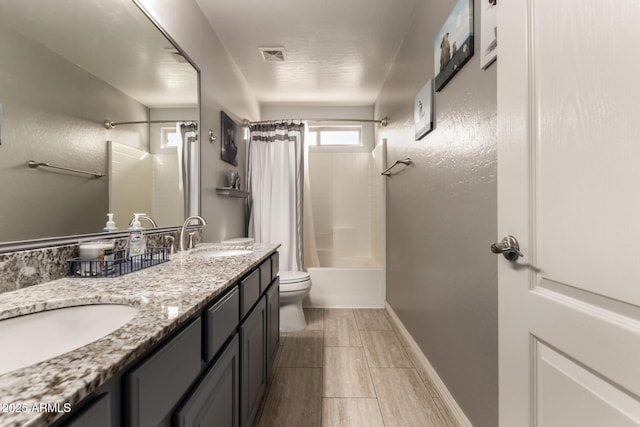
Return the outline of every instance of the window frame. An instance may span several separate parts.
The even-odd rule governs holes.
[[[345,147],[352,148],[363,147],[363,125],[340,125],[326,124],[324,125],[308,125],[309,133],[313,132],[316,133],[315,144],[306,143],[310,147]],[[322,133],[338,132],[340,131],[356,131],[358,134],[358,144],[322,144]]]
[[[176,145],[169,144],[170,141],[168,136],[169,134],[173,134],[178,135],[178,133],[175,126],[173,127],[167,126],[163,126],[161,127],[160,128],[160,146],[162,149],[169,148],[176,148],[178,147],[177,143]]]

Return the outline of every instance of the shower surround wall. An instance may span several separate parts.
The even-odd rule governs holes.
[[[343,258],[371,258],[371,230],[369,181],[370,153],[326,153],[315,151],[312,146],[309,156],[310,195],[312,199],[314,223],[320,266],[329,266]]]
[[[479,34],[480,10],[487,2],[475,2],[476,54],[435,97],[435,129],[419,142],[414,139],[413,103],[415,95],[434,74],[434,38],[456,3],[456,0],[416,2],[414,19],[376,103],[376,116],[389,116],[389,128],[378,128],[377,141],[387,140],[388,164],[409,156],[416,164],[387,179],[387,301],[408,330],[474,427],[493,427],[498,425],[498,333],[497,260],[488,247],[497,238],[496,127],[496,63],[485,70],[480,69]]]
[[[313,284],[308,299],[303,303],[310,307],[383,308],[385,300],[383,265],[380,261],[384,250],[381,237],[383,233],[382,196],[383,187],[379,164],[372,153],[324,153],[312,149],[309,155],[310,195],[312,200],[315,231],[320,267],[309,267],[308,271]]]

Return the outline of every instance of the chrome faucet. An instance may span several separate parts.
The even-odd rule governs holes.
[[[180,252],[185,250],[184,244],[185,236],[185,232],[187,228],[191,221],[196,220],[200,222],[202,227],[206,226],[207,224],[206,220],[200,216],[194,215],[196,216],[191,216],[187,218],[184,222],[181,230],[179,240],[180,238]],[[193,236],[191,233],[187,249],[191,249],[193,246]]]
[[[141,215],[139,217],[140,220],[146,220],[151,224],[152,228],[158,228],[158,226],[156,222],[149,216],[145,214]],[[130,227],[133,224],[135,216],[133,217],[129,224]]]

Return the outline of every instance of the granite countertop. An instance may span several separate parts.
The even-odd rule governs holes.
[[[210,250],[248,248],[223,246],[218,244],[204,244],[191,251],[172,255],[170,261],[147,269],[115,278],[66,278],[39,285],[0,294],[0,319],[46,310],[70,306],[103,303],[122,303],[134,306],[140,310],[132,320],[112,333],[85,346],[40,363],[0,375],[0,426],[45,426],[65,413],[33,411],[34,405],[46,404],[72,407],[177,328],[194,314],[239,280],[243,275],[266,259],[277,249],[278,245],[256,244],[250,248],[255,251],[249,255],[216,258],[204,256]],[[26,412],[16,412],[17,407],[27,409]]]

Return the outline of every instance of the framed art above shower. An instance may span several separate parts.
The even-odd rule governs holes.
[[[235,142],[236,126],[233,120],[223,111],[221,111],[221,132],[222,136],[221,147],[221,159],[226,162],[236,166],[238,165],[237,157],[238,149]]]

